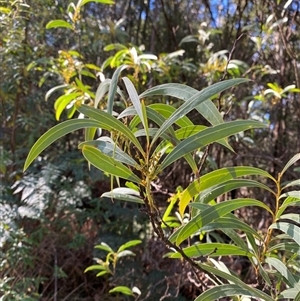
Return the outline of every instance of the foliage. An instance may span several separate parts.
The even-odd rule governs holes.
[[[281,178],[286,170],[300,158],[299,154],[290,160],[276,179],[261,169],[240,166],[216,170],[203,176],[199,175],[199,168],[191,153],[212,143],[222,141],[226,145],[226,138],[241,131],[256,128],[264,128],[264,124],[254,121],[239,121],[221,122],[213,126],[201,130],[187,118],[187,113],[205,103],[209,103],[211,97],[225,89],[246,81],[238,79],[223,81],[194,94],[184,102],[181,106],[166,117],[156,108],[169,107],[165,105],[154,107],[145,105],[143,99],[152,95],[169,94],[184,99],[185,87],[177,87],[172,84],[152,88],[139,95],[129,79],[125,77],[123,80],[132,104],[119,114],[112,114],[113,104],[109,102],[115,98],[110,97],[107,106],[107,110],[103,111],[77,102],[75,107],[86,118],[63,122],[47,132],[37,141],[31,150],[25,163],[25,169],[48,146],[61,137],[79,128],[87,128],[86,137],[93,138],[96,128],[109,131],[109,135],[86,141],[78,145],[84,156],[90,164],[107,173],[119,183],[119,178],[128,179],[127,188],[116,188],[104,195],[115,199],[126,200],[144,204],[156,234],[176,252],[168,255],[175,258],[182,257],[189,260],[195,257],[207,258],[208,263],[192,261],[198,269],[206,271],[216,285],[199,296],[196,300],[216,299],[228,296],[250,296],[266,300],[271,300],[285,297],[296,298],[299,283],[293,276],[295,262],[290,255],[286,263],[277,250],[299,250],[297,226],[290,223],[299,221],[299,214],[283,214],[288,206],[296,204],[299,200],[299,191],[282,193]],[[189,202],[193,200],[190,218],[167,239],[161,227],[164,221],[160,219],[160,213],[152,191],[152,182],[158,178],[170,164],[184,157],[192,170],[196,179],[179,196],[179,211],[182,217]],[[255,289],[243,282],[218,261],[210,259],[210,257],[231,256],[247,256],[256,271],[258,285],[264,280],[263,287]],[[246,206],[259,206],[271,214],[272,222],[266,233],[260,234],[230,213]],[[217,203],[213,200],[226,192],[242,187],[256,187],[264,189],[275,197],[274,212],[261,201],[248,198],[240,198]],[[229,245],[221,242],[196,244],[184,248],[180,245],[200,232],[220,230],[233,241]],[[277,190],[274,191],[264,184],[253,180],[238,180],[239,177],[252,175],[264,176],[272,181]],[[100,275],[113,272],[102,264],[96,267],[101,270]],[[117,77],[113,77],[109,92],[116,91],[115,84]],[[108,252],[108,260],[114,252],[108,246],[102,245]],[[282,230],[287,236],[276,235],[273,229]],[[265,267],[265,263],[277,270],[277,274]],[[288,289],[280,290],[280,283],[284,283]],[[239,230],[244,231],[245,239],[240,238]],[[287,185],[287,188],[300,183],[296,181]],[[207,118],[207,111],[198,110]],[[229,280],[230,284],[223,282],[222,278]],[[151,120],[157,126],[149,126]],[[177,131],[173,126],[175,124],[180,127]],[[144,138],[143,148],[141,142],[140,137]],[[292,272],[287,268],[292,264]],[[93,129],[90,136],[89,128]],[[194,126],[198,131],[193,131]],[[178,133],[184,132],[183,136]]]
[[[133,252],[127,249],[139,244],[143,241],[140,240],[131,240],[120,246],[117,251],[113,251],[113,250],[109,245],[105,243],[101,243],[100,245],[95,246],[95,248],[107,252],[106,260],[104,261],[98,258],[95,259],[98,264],[90,266],[84,272],[93,271],[100,271],[95,275],[98,277],[103,276],[107,274],[114,276],[116,275],[116,270],[117,264],[120,259],[124,257],[131,256],[136,256]],[[109,290],[109,293],[120,293],[133,296],[134,292],[135,293],[141,294],[138,288],[134,287],[131,289],[125,286],[119,285]],[[115,282],[113,279],[109,281],[113,283]]]
[[[299,162],[279,176],[288,160],[299,150],[299,93],[299,26],[297,2],[293,1],[205,1],[125,0],[106,5],[109,1],[61,1],[1,0],[0,5],[0,54],[2,77],[0,85],[0,225],[2,250],[0,262],[1,293],[8,299],[80,299],[115,298],[108,294],[112,283],[101,282],[90,273],[83,274],[83,270],[92,263],[94,245],[106,241],[113,249],[129,240],[139,238],[144,240],[143,249],[138,247],[134,263],[130,258],[118,264],[118,284],[137,285],[142,291],[141,300],[174,298],[178,300],[191,300],[215,284],[199,271],[194,274],[193,261],[222,269],[225,265],[232,275],[269,295],[276,296],[294,283],[289,274],[281,279],[276,271],[291,273],[297,283],[297,246],[277,229],[270,228],[275,223],[293,222],[287,214],[297,214],[297,203],[291,203],[282,214],[284,219],[274,220],[274,214],[288,196],[278,199],[279,193],[291,192],[293,186],[283,187],[299,178]],[[215,227],[217,220],[194,232],[190,218],[210,208],[194,208],[193,204],[216,206],[231,199],[261,200],[273,213],[256,206],[245,206],[232,211],[240,227],[237,233],[250,250],[250,255],[223,256],[217,264],[212,245],[202,252],[208,255],[177,261],[160,255],[166,252],[162,242],[152,235],[152,229],[143,212],[143,192],[121,179],[109,184],[106,175],[93,167],[89,171],[78,151],[73,151],[82,139],[81,132],[68,134],[42,152],[27,173],[22,174],[22,166],[32,144],[59,119],[83,117],[75,107],[77,102],[104,111],[110,102],[109,111],[116,116],[125,110],[126,127],[136,133],[141,150],[132,149],[128,158],[123,135],[114,130],[112,138],[120,147],[113,147],[109,140],[80,145],[90,159],[90,147],[96,146],[122,162],[121,174],[131,178],[124,166],[141,179],[142,172],[135,169],[145,165],[142,149],[148,148],[144,127],[131,105],[125,84],[117,81],[120,73],[131,80],[138,95],[150,87],[151,95],[144,98],[150,144],[155,134],[152,128],[159,128],[182,104],[172,89],[181,89],[180,99],[186,101],[206,87],[229,78],[248,78],[253,81],[227,89],[211,98],[213,102],[204,102],[170,127],[163,135],[166,145],[160,145],[160,137],[151,146],[154,164],[158,177],[151,181],[151,191],[160,213],[157,223],[167,237],[179,227],[189,230],[190,237],[177,247],[195,254],[200,246],[195,242],[224,244],[224,248],[239,254],[237,236],[231,237]],[[242,119],[257,120],[269,126],[264,129],[238,133],[203,148],[191,151],[200,173],[191,173],[192,159],[183,157],[161,170],[159,165],[177,148],[181,140],[222,123]],[[250,228],[263,239],[270,230],[272,234],[269,249],[259,245],[261,269],[267,272],[272,285],[263,287],[266,282],[257,271],[256,253],[248,239]],[[237,289],[236,284],[226,284],[224,294]],[[92,140],[95,131],[87,129],[85,140]],[[242,176],[231,177],[226,171],[233,169]],[[183,255],[169,248],[170,256],[179,257]],[[154,157],[156,149],[164,154],[162,158]],[[131,202],[110,202],[117,197]],[[97,136],[110,136],[104,128]],[[174,129],[176,139],[168,142]],[[287,250],[276,250],[277,243]],[[242,166],[249,166],[247,170],[238,170]],[[158,114],[163,116],[158,125]],[[217,185],[208,179],[220,181]],[[285,267],[273,259],[279,259]],[[179,84],[160,85],[172,82]],[[123,223],[117,221],[121,215]]]

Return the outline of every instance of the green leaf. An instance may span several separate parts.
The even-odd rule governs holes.
[[[280,206],[278,211],[276,215],[276,219],[280,218],[280,217],[285,210],[288,206],[296,205],[300,205],[300,203],[299,198],[295,198],[295,197],[288,196],[284,201],[281,206]]]
[[[281,172],[281,177],[289,167],[299,160],[300,160],[300,153],[297,154],[290,159]]]
[[[299,291],[295,297],[294,301],[300,301],[300,289]]]
[[[129,241],[121,246],[119,248],[117,252],[118,253],[124,250],[137,245],[142,243],[142,241],[140,240],[132,240],[130,241]]]
[[[189,257],[198,257],[207,256],[211,257],[222,256],[254,256],[254,254],[237,246],[223,243],[201,243],[185,248],[183,248],[184,253]],[[169,257],[172,258],[182,258],[181,254],[177,252],[173,253],[169,253]]]
[[[300,246],[300,227],[297,226],[293,224],[284,222],[278,222],[274,223],[268,228],[273,229],[277,229],[282,231],[287,234]]]
[[[71,101],[76,100],[78,96],[82,95],[82,93],[80,92],[75,92],[77,93],[73,93],[65,95],[65,94],[59,97],[55,102],[54,107],[56,111],[55,113],[56,119],[57,120],[59,120],[61,114],[66,107]]]
[[[94,3],[108,4],[112,4],[116,3],[112,0],[82,0],[80,4],[80,7],[84,6],[85,4],[93,2]]]
[[[110,83],[111,83],[111,79],[105,79],[104,81],[100,83],[97,89],[95,97],[94,106],[96,108],[98,107],[99,103],[107,92],[109,91]]]
[[[300,284],[297,283],[297,282],[290,271],[289,271],[287,267],[283,262],[276,258],[272,257],[267,257],[265,262],[273,266],[279,273],[279,274],[283,276],[287,281],[288,286],[293,287],[297,287],[299,291],[300,289]]]
[[[170,117],[176,110],[176,108],[172,106],[166,104],[160,103],[157,103],[149,105],[149,107],[157,112],[165,118],[163,119],[166,119]],[[194,125],[190,119],[186,116],[183,116],[183,117],[177,120],[176,123],[178,126],[183,127],[192,126]]]
[[[111,272],[107,270],[103,271],[102,271],[96,274],[96,277],[98,277],[102,276],[106,274],[111,274]]]
[[[220,218],[237,209],[248,206],[257,206],[263,208],[268,211],[272,214],[271,209],[267,205],[257,200],[244,198],[246,199],[236,199],[223,202],[210,207],[202,211],[196,216],[190,220],[187,224],[180,228],[173,234],[170,236],[169,240],[174,243],[175,241],[178,246],[181,243],[191,235],[198,231],[203,227],[207,225],[212,222],[216,221]],[[200,204],[196,203],[192,203],[191,206],[197,208]]]
[[[107,244],[103,242],[99,245],[96,245],[95,248],[98,249],[105,251],[108,253],[113,253],[113,251],[111,247]]]
[[[263,292],[250,286],[246,284],[241,280],[235,276],[232,275],[218,269],[199,262],[198,265],[203,269],[215,275],[232,282],[234,284],[238,286],[241,290],[242,291],[246,291],[248,296],[253,296],[257,298],[259,298],[266,301],[274,301],[273,298],[272,298]],[[195,301],[201,301],[205,300],[207,301],[211,301],[214,299],[207,299],[209,298],[201,299],[202,297],[201,296],[207,292],[205,292],[195,299]],[[214,286],[217,287],[220,291],[222,287],[223,286]]]
[[[86,119],[75,119],[73,120],[69,120],[61,123],[55,126],[42,135],[36,142],[31,149],[28,155],[24,165],[24,172],[28,168],[30,164],[34,161],[41,152],[55,141],[64,136],[70,133],[82,128],[95,127],[101,127],[101,123],[94,120]]]
[[[270,253],[277,250],[281,250],[291,252],[291,253],[300,255],[300,246],[294,242],[286,242],[278,243],[278,241],[276,241],[274,246],[270,246],[268,250]]]
[[[214,222],[210,223],[202,228],[201,231],[209,231],[213,230],[218,229],[222,231],[225,229],[237,229],[244,232],[249,233],[250,233],[255,237],[261,240],[263,239],[260,236],[255,230],[245,223],[232,214],[227,215],[229,216],[219,218]]]
[[[115,96],[117,89],[118,80],[121,72],[128,67],[126,66],[128,65],[122,65],[116,69],[111,80],[110,86],[109,89],[107,105],[107,111],[111,116],[113,109],[113,105]]]
[[[131,157],[124,152],[117,146],[114,143],[110,138],[106,137],[102,137],[98,140],[87,141],[79,144],[78,148],[81,149],[84,145],[88,145],[97,147],[101,152],[118,161],[127,165],[129,165],[135,168],[136,169],[140,170],[141,168]]]
[[[68,84],[64,84],[62,85],[56,86],[52,88],[46,93],[45,97],[45,101],[49,100],[48,99],[51,95],[51,94],[60,89],[65,88],[70,86]]]
[[[137,203],[142,204],[144,204],[144,201],[139,197],[139,193],[133,189],[121,187],[120,188],[116,188],[109,192],[106,192],[101,195],[101,197],[106,197],[111,199],[115,199],[124,201]]]
[[[123,178],[136,183],[140,183],[141,181],[131,170],[124,165],[113,158],[101,152],[101,151],[94,147],[89,145],[83,145],[82,150],[82,152],[84,156],[87,160],[89,162],[97,168],[112,175],[122,178]]]
[[[85,131],[85,141],[92,141],[94,138],[98,128],[94,128],[96,127],[92,128],[87,128]],[[77,147],[80,148],[80,145]]]
[[[232,79],[221,82],[215,84],[206,88],[201,91],[196,93],[195,95],[190,98],[175,111],[169,119],[167,119],[161,127],[159,132],[157,134],[153,139],[152,143],[154,143],[158,137],[170,127],[174,123],[179,119],[186,115],[200,104],[207,100],[211,97],[231,87],[244,82],[249,81],[245,79]]]
[[[257,181],[244,179],[233,179],[226,182],[218,184],[203,191],[199,194],[199,201],[200,199],[202,203],[207,203],[212,200],[223,194],[236,189],[244,187],[258,187],[260,188],[268,191],[275,195],[275,192],[274,192],[267,186]]]
[[[114,288],[109,291],[109,293],[121,293],[127,295],[132,295],[133,297],[133,293],[131,289],[125,286],[118,286]]]
[[[85,273],[89,271],[100,270],[105,270],[106,272],[107,268],[105,266],[101,265],[94,265],[90,266],[84,270],[84,274]]]
[[[139,96],[140,98],[154,96],[159,95],[166,96],[164,95],[175,97],[187,101],[192,97],[198,93],[199,91],[191,87],[181,84],[173,83],[168,84],[163,84],[149,89],[143,93]],[[206,99],[203,103],[201,103],[196,106],[196,110],[207,120],[213,125],[216,125],[224,122],[222,116],[210,99]]]
[[[278,300],[280,300],[284,299],[284,301],[286,301],[288,299],[293,299],[293,301],[296,301],[296,297],[298,297],[300,293],[298,288],[291,288],[287,289],[281,292],[279,296],[278,295]]]
[[[256,298],[258,298],[258,293],[251,290],[250,292],[248,288],[240,287],[239,285],[233,284],[224,284],[219,286],[215,286],[207,290],[195,299],[194,301],[209,301],[218,300],[223,297],[240,296],[240,295],[244,296],[248,296]]]
[[[184,140],[176,146],[172,152],[165,158],[160,167],[160,172],[175,161],[197,149],[205,147],[207,145],[229,136],[249,129],[266,127],[261,123],[256,121],[248,120],[247,121],[237,120],[238,121],[233,121],[214,126],[203,131]],[[162,134],[162,131],[158,131],[158,133]]]
[[[280,198],[291,197],[297,199],[299,199],[300,201],[300,191],[294,190],[296,191],[290,191],[285,193],[279,196],[281,197],[278,198],[282,199]]]
[[[119,258],[129,256],[135,256],[135,255],[132,251],[128,250],[124,250],[117,253],[117,258]]]
[[[133,105],[142,123],[146,134],[147,140],[148,141],[149,140],[148,125],[148,121],[145,108],[143,110],[142,105],[135,88],[132,83],[127,77],[124,77],[122,78],[125,84],[128,94]]]
[[[291,181],[287,183],[286,184],[283,188],[282,186],[282,190],[283,190],[289,187],[294,186],[300,186],[300,179],[296,179],[298,180]]]
[[[179,211],[182,216],[185,210],[185,209],[191,200],[201,191],[205,191],[205,190],[215,186],[217,182],[219,185],[235,178],[242,177],[240,176],[258,175],[269,178],[275,182],[276,181],[270,174],[263,170],[256,168],[252,167],[240,166],[235,167],[229,167],[216,170],[206,174],[197,179],[193,182],[184,190],[180,199],[179,206]]]
[[[78,111],[86,116],[90,117],[92,119],[97,120],[100,125],[101,128],[111,131],[117,131],[121,133],[131,141],[140,151],[144,156],[144,152],[142,147],[137,139],[131,131],[120,121],[114,117],[107,113],[98,109],[93,108],[93,107],[82,104],[79,102],[76,103],[76,108]]]
[[[300,214],[292,213],[288,213],[290,214],[285,214],[281,216],[280,215],[280,220],[284,219],[288,219],[295,222],[296,223],[300,224]]]
[[[60,28],[61,27],[66,28],[73,29],[73,26],[69,23],[67,21],[61,20],[53,20],[49,22],[48,22],[46,26],[46,29],[56,28]]]

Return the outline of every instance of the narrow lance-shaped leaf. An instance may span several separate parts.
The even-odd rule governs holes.
[[[259,290],[253,291],[235,284],[224,284],[219,286],[215,286],[207,290],[195,299],[194,301],[210,301],[219,300],[220,298],[238,296],[249,296],[255,298],[259,298],[260,294],[259,295]],[[262,299],[265,300],[267,299]]]
[[[60,96],[55,102],[54,109],[55,107],[56,113],[55,111],[56,120],[59,120],[61,114],[68,104],[72,101],[76,99],[81,95],[83,94],[79,92],[75,92],[77,93],[73,93],[65,95]]]
[[[116,191],[115,193],[114,191],[115,189],[109,192],[106,192],[101,195],[101,197],[105,197],[111,199],[123,201],[136,203],[143,204],[144,204],[144,201],[140,198],[130,194],[126,194],[120,193]]]
[[[48,22],[46,26],[46,29],[57,28],[62,27],[66,28],[73,29],[73,26],[69,23],[67,21],[61,20],[53,20],[49,22]]]
[[[299,160],[300,160],[300,153],[297,154],[291,159],[289,161],[285,166],[281,172],[281,177],[289,167]]]
[[[141,104],[141,103],[135,88],[134,87],[132,83],[127,77],[124,77],[122,78],[125,84],[128,94],[133,105],[136,111],[138,116],[139,116],[144,128],[146,134],[147,140],[149,139],[148,130],[148,122],[145,108],[144,111]]]
[[[81,113],[89,117],[94,120],[97,120],[100,125],[101,123],[101,128],[113,131],[117,130],[130,140],[139,150],[144,155],[144,151],[142,147],[137,139],[131,131],[120,121],[114,117],[107,113],[98,109],[85,105],[84,105],[77,101],[76,105],[76,109]]]
[[[127,65],[123,65],[119,67],[118,67],[114,73],[112,79],[111,78],[111,83],[109,89],[107,105],[107,113],[111,115],[113,110],[113,106],[115,95],[116,94],[118,81],[121,71],[127,68]]]
[[[184,140],[176,146],[176,148],[166,157],[161,166],[161,171],[175,161],[179,159],[183,156],[197,149],[202,148],[209,144],[230,136],[231,135],[250,129],[256,128],[260,128],[265,127],[262,123],[256,121],[248,120],[246,121],[240,120],[220,124],[202,131],[197,134],[190,137]]]
[[[82,3],[81,1],[80,6],[82,6],[86,4],[91,2],[95,3],[108,4],[114,4],[115,2],[111,0],[82,0]]]
[[[164,95],[175,97],[186,101],[199,92],[197,90],[188,86],[181,84],[173,83],[167,84],[159,85],[155,87],[149,89],[143,93],[138,97],[142,98],[152,96],[159,95],[166,96]],[[213,125],[216,125],[224,122],[222,116],[214,104],[210,99],[208,99],[196,106],[196,110],[207,120]]]
[[[267,257],[266,260],[267,263],[271,265],[286,279],[289,286],[292,287],[297,287],[300,291],[300,284],[298,284],[291,272],[288,269],[288,268],[283,262],[276,258],[271,257]]]
[[[164,121],[164,118],[154,110],[153,109],[149,107],[145,107],[149,119],[152,120],[160,126]],[[162,136],[162,138],[172,142],[173,145],[177,145],[181,142],[175,137],[175,133],[172,127],[170,127]],[[195,162],[191,154],[188,154],[184,156],[185,160],[187,161],[191,168],[194,173],[198,170],[197,164]],[[135,108],[131,107],[123,111],[120,115],[123,117],[135,115],[137,114]],[[137,116],[134,117],[130,124],[130,128],[132,129],[139,124],[140,120],[141,119]],[[140,130],[136,132],[135,131],[135,136],[141,135],[145,136],[147,134],[143,131],[145,130]],[[156,134],[157,130],[155,129],[148,129],[149,136],[150,136],[155,132]]]
[[[87,145],[82,146],[82,152],[84,156],[88,161],[89,162],[97,168],[112,175],[122,178],[123,178],[136,183],[140,183],[141,181],[133,172],[124,165],[113,158],[103,153],[95,147]]]
[[[184,248],[183,250],[185,254],[186,255],[191,258],[193,257],[210,256],[208,257],[230,256],[254,256],[249,250],[245,249],[245,250],[237,246],[223,243],[201,243],[188,247]],[[182,256],[180,253],[176,252],[174,253],[169,253],[169,257],[172,258],[181,258]]]
[[[114,288],[109,291],[109,293],[121,293],[127,295],[131,295],[129,296],[133,295],[133,293],[131,289],[125,286],[118,286]]]
[[[203,227],[210,223],[215,221],[219,218],[226,215],[232,211],[243,207],[250,206],[257,206],[263,208],[268,211],[272,214],[271,209],[263,203],[257,200],[253,199],[248,199],[238,199],[230,200],[225,202],[219,203],[206,209],[202,211],[185,225],[179,229],[169,238],[171,242],[176,242],[177,246],[181,243],[191,235]],[[196,203],[192,203],[191,206],[197,208],[198,204]]]
[[[232,282],[234,284],[238,286],[241,290],[245,290],[250,295],[265,301],[274,301],[273,298],[272,298],[265,293],[246,284],[241,280],[237,277],[227,273],[218,269],[199,262],[198,265],[203,269],[217,276]],[[208,301],[212,301],[214,299],[207,299],[210,297],[203,299],[201,296],[206,293],[205,292],[195,299],[195,301],[204,301],[202,300]],[[220,290],[222,286],[218,286],[219,291]]]
[[[51,95],[53,93],[57,90],[68,87],[70,86],[68,84],[64,84],[62,85],[56,86],[52,88],[47,92],[45,96],[45,97],[46,102]]]
[[[87,141],[79,144],[78,148],[80,149],[85,145],[89,145],[97,147],[100,151],[109,156],[120,162],[133,167],[136,169],[140,170],[141,168],[136,161],[123,151],[116,145],[114,143],[110,138],[106,137],[100,137],[103,139]]]
[[[273,229],[277,229],[282,231],[289,235],[300,247],[300,227],[297,226],[291,223],[283,222],[275,222],[277,223],[274,223],[268,228]]]
[[[207,100],[211,97],[231,87],[244,82],[249,81],[245,79],[233,79],[220,82],[208,87],[197,93],[189,99],[174,112],[170,118],[166,120],[164,124],[161,126],[160,130],[157,134],[153,139],[152,143],[154,143],[161,133],[165,132],[172,124],[182,117],[186,115],[200,104]]]
[[[95,127],[101,127],[101,123],[97,121],[88,119],[75,119],[73,120],[69,120],[61,123],[55,126],[42,135],[36,142],[31,149],[28,155],[24,165],[24,172],[29,166],[37,157],[42,151],[54,142],[60,138],[70,133],[82,128]]]
[[[203,203],[207,203],[212,200],[215,199],[223,194],[236,189],[244,187],[258,187],[262,189],[266,190],[275,195],[275,192],[274,192],[267,186],[257,181],[245,179],[234,179],[214,186],[201,192],[199,196],[199,198]]]
[[[117,251],[118,253],[126,249],[137,245],[142,243],[142,241],[140,240],[133,240],[126,242],[126,243],[119,247],[118,251]]]
[[[199,192],[204,191],[216,185],[216,183],[221,184],[233,179],[244,176],[254,175],[258,175],[269,178],[275,182],[276,180],[267,172],[263,170],[254,167],[240,166],[235,167],[229,167],[216,170],[206,174],[197,179],[188,186],[183,192],[180,199],[179,206],[179,211],[182,216],[185,210],[185,209],[189,203]]]

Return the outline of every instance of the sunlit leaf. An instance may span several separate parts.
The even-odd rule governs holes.
[[[112,0],[82,0],[80,4],[80,6],[82,6],[88,3],[94,2],[93,3],[109,4],[112,4],[116,3]]]
[[[100,151],[112,158],[127,165],[133,166],[136,169],[141,169],[137,162],[124,152],[117,146],[116,146],[112,140],[107,137],[100,137],[103,139],[88,141],[79,144],[78,148],[80,148],[80,149],[85,145],[89,145],[97,147]]]
[[[247,121],[237,120],[217,125],[213,127],[204,130],[184,140],[176,146],[172,152],[165,158],[160,167],[160,170],[162,170],[178,159],[191,152],[200,148],[202,148],[209,144],[230,136],[231,135],[250,129],[256,128],[260,128],[265,127],[262,123],[256,121],[248,120]]]
[[[300,205],[300,201],[298,197],[294,197],[288,196],[284,201],[281,206],[280,206],[278,211],[276,215],[277,220],[279,217],[280,219],[280,217],[287,207],[294,205]]]
[[[281,173],[281,177],[289,167],[299,160],[300,160],[300,153],[297,154],[291,158],[282,170]]]
[[[174,233],[173,233],[169,239],[172,242],[176,242],[177,246],[194,233],[210,223],[218,220],[218,218],[222,217],[235,210],[243,207],[250,206],[257,206],[263,208],[271,213],[272,213],[271,209],[266,205],[258,200],[245,198],[246,199],[238,199],[230,200],[225,202],[219,203],[206,209],[202,211],[196,216],[190,220],[187,224],[180,228]],[[190,205],[196,208],[201,204],[196,203],[193,203]]]
[[[184,253],[189,257],[197,257],[208,256],[212,257],[225,256],[235,256],[233,255],[239,256],[237,255],[244,256],[255,256],[248,251],[250,250],[245,250],[237,246],[223,243],[201,243],[185,248],[183,248]],[[182,257],[180,253],[176,252],[174,253],[169,253],[169,257],[172,258],[180,258]]]
[[[115,96],[117,89],[118,81],[120,74],[123,70],[127,68],[127,65],[122,65],[116,69],[112,77],[109,88],[107,106],[107,110],[108,114],[112,114],[114,101]]]
[[[125,84],[128,94],[133,105],[143,125],[146,134],[147,140],[149,136],[148,133],[148,121],[145,107],[143,110],[143,107],[136,91],[132,83],[127,77],[124,77],[122,78]]]
[[[64,84],[62,85],[56,86],[52,88],[47,92],[45,96],[45,99],[47,102],[48,98],[52,95],[51,94],[60,89],[62,89],[70,86],[66,84]]]
[[[101,242],[101,244],[95,246],[96,249],[100,249],[105,251],[109,253],[113,253],[113,250],[112,249],[107,243]]]
[[[142,98],[145,97],[149,97],[158,95],[161,96],[166,96],[164,95],[175,97],[187,101],[199,92],[195,89],[191,87],[181,84],[173,83],[165,84],[154,87],[147,90],[138,97]],[[201,103],[196,106],[196,110],[206,119],[213,125],[215,125],[224,122],[222,116],[215,106],[211,101],[208,99]]]
[[[254,175],[258,175],[269,178],[275,182],[276,181],[270,174],[263,170],[256,168],[252,167],[240,166],[235,167],[231,167],[219,169],[206,174],[197,179],[188,186],[183,192],[180,199],[179,206],[179,211],[182,216],[185,210],[185,209],[191,200],[198,194],[202,191],[204,191],[209,188],[214,187],[218,183],[219,185],[233,179],[244,176]]]
[[[137,245],[142,243],[142,241],[140,240],[132,240],[128,242],[127,242],[121,246],[119,248],[117,252],[119,253],[120,252],[124,250]]]
[[[29,166],[37,157],[42,151],[54,142],[65,135],[75,131],[82,128],[93,127],[101,127],[101,123],[94,120],[86,119],[78,119],[74,120],[69,120],[61,123],[55,126],[42,135],[36,142],[31,149],[28,155],[24,165],[24,172]]]
[[[133,172],[124,165],[113,158],[101,152],[101,151],[94,147],[89,145],[83,145],[82,150],[82,152],[84,156],[87,160],[89,162],[97,168],[112,175],[122,178],[123,178],[136,183],[140,183],[141,181]]]
[[[73,29],[73,25],[67,22],[68,21],[60,20],[53,20],[49,22],[48,22],[46,26],[46,29],[56,28],[60,28],[61,27],[66,28]]]
[[[211,301],[218,300],[223,297],[242,296],[247,296],[251,297],[258,298],[259,294],[259,290],[253,289],[256,291],[251,291],[247,288],[234,284],[224,284],[219,286],[215,286],[207,290],[195,299],[194,301]]]
[[[144,201],[139,197],[135,195],[133,195],[132,191],[130,191],[126,193],[121,193],[119,190],[120,188],[116,188],[112,190],[113,191],[103,193],[101,196],[102,197],[110,198],[110,199],[136,203],[140,204],[144,204]],[[123,189],[125,189],[126,188],[121,188]]]
[[[170,118],[166,120],[155,137],[153,138],[152,143],[154,143],[159,136],[165,131],[174,123],[179,119],[186,115],[195,108],[206,100],[215,95],[231,87],[247,81],[249,81],[245,79],[232,79],[221,82],[217,83],[204,89],[196,94],[190,98],[175,111]]]
[[[287,234],[300,246],[300,227],[297,226],[291,223],[283,222],[278,222],[274,223],[268,228],[273,229],[277,229],[282,231]]]
[[[265,293],[246,284],[241,280],[237,277],[232,275],[213,267],[207,265],[200,262],[198,262],[198,265],[203,269],[217,276],[232,282],[234,284],[238,286],[242,291],[246,291],[247,295],[254,296],[261,299],[265,301],[274,301],[273,298],[272,298]],[[195,299],[195,301],[204,301],[202,300],[208,301],[212,301],[209,296],[205,299],[201,299],[203,294],[205,294],[205,292]],[[218,286],[219,290],[220,290],[222,286]]]
[[[133,293],[131,289],[125,286],[120,286],[116,287],[110,290],[109,293],[121,293],[127,295],[133,295]]]
[[[257,181],[244,179],[233,179],[226,182],[218,184],[201,192],[199,195],[199,200],[204,203],[208,203],[209,201],[214,199],[228,192],[239,188],[246,187],[258,187],[262,189],[266,190],[272,193],[273,194],[275,194],[269,187]]]
[[[67,95],[65,94],[59,97],[55,102],[54,109],[55,107],[56,113],[55,111],[56,120],[59,120],[61,114],[66,107],[71,101],[76,100],[78,96],[82,95],[82,93],[81,92],[77,92],[75,93],[67,94]]]
[[[81,113],[89,117],[94,120],[97,120],[100,125],[99,127],[112,131],[118,131],[123,134],[142,152],[140,153],[144,153],[144,151],[142,147],[137,139],[131,131],[120,121],[114,117],[107,113],[98,109],[96,109],[90,106],[84,105],[82,103],[78,102],[76,104],[76,109]]]
[[[266,260],[266,262],[272,266],[287,280],[287,284],[291,287],[297,287],[299,291],[300,289],[300,284],[297,283],[297,282],[290,271],[289,271],[287,267],[283,262],[276,258],[272,257],[267,257]]]

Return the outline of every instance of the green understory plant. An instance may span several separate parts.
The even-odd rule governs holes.
[[[106,252],[106,260],[104,261],[98,258],[95,258],[96,264],[88,267],[84,272],[93,271],[99,271],[96,275],[98,277],[106,275],[110,275],[114,277],[116,273],[116,269],[117,265],[121,258],[131,256],[135,256],[135,254],[131,251],[127,249],[133,247],[143,242],[140,240],[131,240],[120,246],[116,252],[107,244],[102,242],[101,244],[95,246],[95,248]],[[130,288],[126,286],[119,285],[110,289],[109,293],[120,293],[126,295],[133,296],[135,293],[139,295],[141,294],[140,290],[136,287]]]
[[[239,84],[246,83],[246,79],[230,79],[217,83],[199,91],[182,84],[165,84],[153,87],[139,95],[131,81],[126,77],[122,77],[122,83],[125,87],[127,95],[118,88],[118,77],[127,66],[121,66],[115,72],[111,80],[100,84],[98,90],[102,97],[107,93],[107,100],[103,109],[77,101],[74,107],[84,118],[68,120],[57,125],[42,135],[32,148],[25,163],[24,170],[39,156],[44,149],[61,137],[80,129],[85,128],[85,139],[78,147],[89,164],[110,175],[117,187],[102,195],[117,200],[123,200],[141,204],[148,215],[155,233],[171,250],[167,255],[172,258],[182,258],[190,264],[194,271],[204,272],[214,285],[198,296],[196,301],[211,300],[231,296],[233,300],[277,300],[288,298],[299,300],[300,296],[299,267],[298,260],[300,239],[299,214],[287,213],[287,209],[299,204],[299,191],[290,189],[300,184],[300,180],[282,184],[282,178],[288,168],[300,159],[300,154],[295,155],[276,178],[263,170],[247,166],[236,166],[223,168],[201,175],[201,169],[205,156],[199,159],[197,155],[201,149],[208,152],[208,146],[213,143],[217,143],[232,151],[227,137],[247,130],[263,132],[267,126],[255,120],[237,120],[225,122],[211,99],[223,91]],[[163,175],[170,165],[179,160],[185,160],[190,167],[194,179],[186,189],[178,192],[164,214],[153,193],[153,183]],[[235,216],[233,211],[255,205],[270,214],[271,225],[263,234]],[[255,271],[257,282],[254,286],[246,284],[222,262],[222,256],[239,256],[247,259]],[[216,201],[219,196],[242,187],[257,187],[266,191],[272,200],[274,209],[269,208],[264,202],[250,198],[238,198],[221,202]],[[230,242],[191,243],[192,238],[209,231],[220,231],[228,238]],[[147,105],[147,99],[153,96],[157,99],[168,96],[179,99],[181,104],[177,109],[160,101]],[[209,122],[210,126],[193,123],[187,114],[195,110]],[[116,98],[124,103],[124,111],[114,112]],[[179,206],[179,214],[172,218],[171,212],[178,200]],[[166,228],[176,227],[168,238]],[[120,179],[127,180],[123,188]],[[248,179],[254,176],[263,180]],[[102,134],[98,138],[99,129]]]

